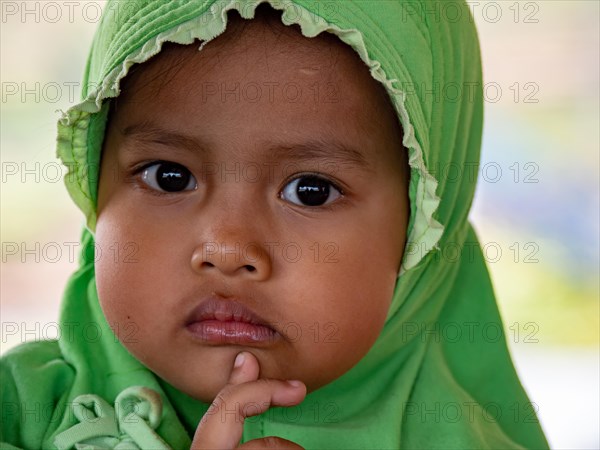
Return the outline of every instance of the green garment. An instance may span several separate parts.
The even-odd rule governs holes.
[[[386,87],[402,125],[411,168],[409,241],[384,329],[369,353],[345,375],[307,396],[302,404],[293,408],[274,408],[245,422],[243,441],[270,435],[287,438],[308,449],[325,448],[547,448],[547,442],[511,362],[486,265],[477,239],[467,219],[477,181],[471,176],[442,177],[445,167],[474,168],[479,162],[483,108],[481,66],[477,35],[467,4],[460,2],[381,0],[318,1],[314,0],[267,0],[274,9],[283,10],[282,21],[287,25],[298,23],[307,38],[329,31],[351,46],[370,69],[372,76]],[[208,406],[191,398],[161,380],[126,351],[110,329],[99,306],[95,284],[93,258],[97,177],[109,101],[119,93],[119,82],[134,63],[142,63],[160,51],[163,41],[191,44],[195,39],[210,41],[225,30],[228,9],[237,9],[244,18],[252,18],[259,0],[127,1],[108,2],[86,65],[82,102],[67,111],[59,123],[58,154],[70,170],[65,180],[70,193],[87,218],[79,269],[72,277],[66,289],[61,310],[61,337],[56,341],[28,343],[11,350],[2,359],[2,448],[188,448],[196,427]]]

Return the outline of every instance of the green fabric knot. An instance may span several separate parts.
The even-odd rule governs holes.
[[[111,407],[106,401],[97,395],[87,394],[76,397],[72,405],[72,411],[79,423],[56,436],[53,444],[60,450],[66,450],[74,448],[78,450],[139,450],[143,449],[170,450],[169,446],[154,431],[160,423],[162,415],[162,402],[159,394],[150,388],[139,386],[133,386],[122,391],[115,400],[115,408]]]

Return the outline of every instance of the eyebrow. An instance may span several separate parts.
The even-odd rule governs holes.
[[[320,160],[335,164],[352,166],[366,170],[370,170],[370,165],[363,154],[357,150],[338,141],[321,139],[313,139],[296,144],[280,143],[268,141],[267,145],[270,150],[269,155],[276,161],[305,161]]]
[[[297,143],[281,142],[269,140],[263,143],[271,159],[277,161],[296,161],[300,162],[318,160],[336,164],[352,166],[364,170],[372,170],[371,166],[365,157],[365,155],[356,149],[336,140],[314,138]],[[146,121],[127,126],[120,132],[125,138],[140,142],[180,148],[194,153],[209,154],[208,145],[196,137],[187,135],[176,131],[164,129]]]
[[[123,130],[120,130],[121,134],[128,140],[132,140],[143,143],[156,144],[172,147],[176,147],[193,152],[197,152],[206,153],[206,145],[197,138],[174,131],[164,129],[156,126],[149,122],[145,121],[125,127]]]

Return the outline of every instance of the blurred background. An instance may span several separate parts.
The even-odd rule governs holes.
[[[484,246],[515,364],[553,448],[599,449],[600,398],[599,185],[600,152],[599,109],[600,2],[571,0],[567,1],[479,1],[470,3],[479,31],[484,65],[486,112],[482,163],[472,220]],[[0,189],[2,250],[0,308],[2,327],[1,353],[23,341],[55,337],[61,294],[69,275],[75,268],[83,217],[68,197],[61,178],[63,170],[55,156],[55,123],[61,113],[78,100],[86,55],[103,5],[102,1],[52,2],[3,2],[0,44],[2,96],[0,122],[0,156],[2,167]]]

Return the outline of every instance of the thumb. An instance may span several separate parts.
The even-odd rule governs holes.
[[[232,370],[229,377],[228,384],[232,385],[236,385],[251,381],[257,380],[259,376],[260,368],[258,361],[252,353],[246,352],[241,352],[236,356]]]

